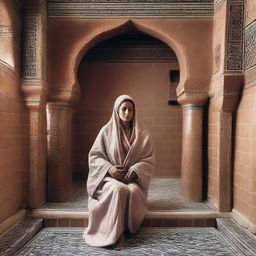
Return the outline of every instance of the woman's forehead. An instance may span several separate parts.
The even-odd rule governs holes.
[[[127,101],[122,102],[120,106],[121,107],[133,107],[133,106],[132,102],[127,100]]]

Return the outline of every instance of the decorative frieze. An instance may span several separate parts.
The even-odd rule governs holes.
[[[244,6],[243,1],[239,0],[229,0],[228,11],[228,34],[227,55],[227,69],[230,70],[242,70],[243,68],[243,35],[244,27],[243,29],[244,19]]]
[[[194,0],[184,0],[180,1],[168,0],[155,0],[137,1],[133,0],[109,1],[105,0],[95,1],[84,0],[84,1],[64,1],[48,0],[48,13],[50,17],[70,17],[98,18],[119,17],[159,17],[182,16],[213,16],[213,0],[202,0],[198,1]]]
[[[23,76],[25,79],[46,78],[47,61],[46,57],[47,49],[46,45],[47,35],[47,31],[46,27],[47,21],[47,4],[45,0],[39,0],[37,1],[33,1],[31,5],[26,10],[26,14],[24,18],[24,40],[23,71]]]
[[[39,54],[38,50],[40,37],[39,31],[40,21],[40,17],[36,16],[28,16],[24,19],[26,19],[26,30],[25,35],[24,56],[24,62],[23,77],[27,78],[28,77],[36,78],[39,74],[38,73],[39,58],[38,54]]]
[[[245,70],[247,70],[255,66],[256,66],[256,22],[255,20],[252,24],[247,27],[246,26],[245,33]]]

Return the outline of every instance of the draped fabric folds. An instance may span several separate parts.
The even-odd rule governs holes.
[[[133,102],[135,107],[134,99],[127,95],[121,95],[115,102],[112,115],[110,120],[100,131],[89,153],[89,171],[87,183],[87,189],[89,198],[88,202],[89,216],[89,224],[84,233],[83,237],[88,244],[94,246],[106,246],[115,243],[126,227],[133,233],[136,231],[143,220],[147,210],[146,204],[148,189],[154,169],[154,156],[152,143],[148,132],[139,125],[136,115],[136,109],[134,110],[133,123],[133,129],[130,141],[126,138],[118,113],[119,106],[125,101],[129,100]],[[109,176],[108,171],[112,166],[116,166],[126,172],[135,171],[138,177],[135,181],[127,185]]]

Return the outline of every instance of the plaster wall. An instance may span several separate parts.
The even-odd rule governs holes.
[[[71,89],[76,83],[77,69],[82,58],[87,51],[98,42],[105,40],[119,34],[124,33],[134,27],[140,31],[161,40],[171,47],[177,55],[180,67],[181,75],[179,91],[183,89],[192,90],[199,92],[207,92],[211,80],[212,68],[211,62],[212,58],[211,50],[212,46],[212,18],[188,18],[184,19],[180,18],[166,19],[134,19],[130,20],[126,19],[110,19],[106,20],[102,19],[74,19],[50,18],[48,22],[48,62],[49,85],[54,91],[59,91],[65,88],[66,91]]]
[[[20,17],[16,14],[14,8],[11,4],[13,2],[3,0],[0,4],[0,30],[1,28],[0,39],[1,42],[0,47],[0,188],[0,223],[21,209],[26,207],[26,201],[28,181],[28,121],[28,117],[20,90],[20,75],[18,63],[20,62],[20,47],[18,22]]]
[[[180,177],[181,159],[182,131],[182,110],[180,106],[171,106],[167,104],[170,96],[170,82],[169,71],[177,68],[177,64],[173,63],[132,63],[81,63],[78,74],[79,82],[82,92],[82,96],[76,112],[75,110],[75,119],[74,132],[75,136],[74,143],[74,161],[75,171],[83,172],[87,172],[87,157],[89,150],[93,143],[99,130],[109,119],[112,113],[113,104],[116,98],[122,94],[130,94],[135,100],[137,104],[138,116],[143,125],[150,131],[155,145],[156,161],[156,170],[154,174],[155,177]]]

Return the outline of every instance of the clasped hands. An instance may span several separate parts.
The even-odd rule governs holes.
[[[108,172],[111,177],[114,178],[119,181],[125,183],[123,184],[128,184],[132,182],[138,178],[136,172],[132,171],[126,171],[122,169],[117,167],[118,166],[112,166],[109,170]]]

